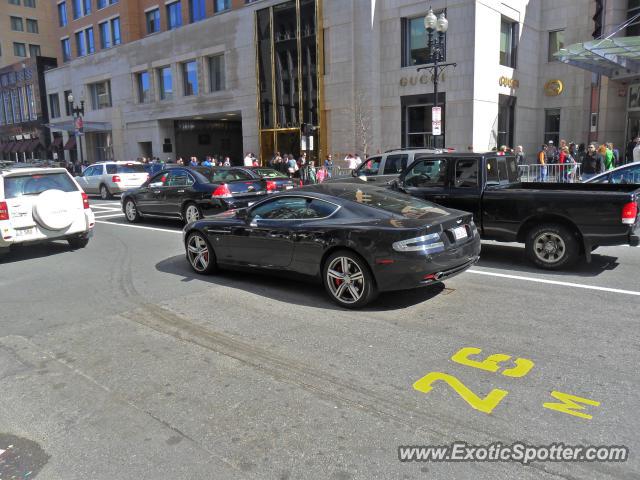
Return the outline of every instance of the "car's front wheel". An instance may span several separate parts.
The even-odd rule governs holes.
[[[124,211],[127,221],[134,223],[140,220],[140,215],[137,209],[135,202],[131,199],[127,199],[124,204]]]
[[[185,243],[187,260],[195,272],[202,274],[207,274],[212,273],[217,269],[216,256],[210,243],[202,233],[196,231],[189,234]]]
[[[335,252],[328,257],[324,264],[323,271],[323,278],[326,291],[334,302],[345,308],[361,308],[375,299],[378,293],[374,278],[368,266],[362,257],[349,250],[341,250]]]
[[[563,225],[557,224],[543,224],[535,227],[530,230],[527,236],[526,243],[526,249],[527,255],[532,262],[543,269],[556,270],[568,267],[577,261],[579,254],[579,247],[578,242],[572,231]]]

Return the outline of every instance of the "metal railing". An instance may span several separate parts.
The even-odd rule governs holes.
[[[528,165],[519,165],[520,178],[522,182],[537,182],[560,183],[573,183],[580,182],[581,172],[581,164],[577,163],[565,163],[563,164],[550,164],[542,165],[538,164]]]

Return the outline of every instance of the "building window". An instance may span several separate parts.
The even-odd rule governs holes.
[[[435,148],[444,148],[446,125],[446,110],[445,105],[446,97],[445,93],[438,93],[438,105],[442,107],[441,116],[441,125],[442,135],[434,136],[432,133],[432,121],[431,117],[434,94],[405,96],[401,97],[402,118],[401,119],[402,141],[402,147]]]
[[[10,17],[11,29],[14,31],[24,31],[24,27],[22,18],[13,16]]]
[[[168,30],[174,29],[180,27],[182,24],[182,20],[181,1],[177,1],[166,5],[167,15],[167,26]]]
[[[148,71],[137,73],[136,80],[138,92],[138,99],[139,103],[148,103],[150,100],[150,80]]]
[[[403,52],[402,59],[402,65],[403,67],[433,63],[433,59],[428,55],[427,42],[427,34],[424,25],[424,17],[408,18],[402,18],[402,48]],[[446,57],[446,34],[444,35],[445,40],[443,62]],[[434,33],[434,38],[437,38],[437,33]]]
[[[26,57],[26,48],[24,43],[13,42],[14,50],[14,56],[21,57]]]
[[[29,47],[29,55],[30,57],[34,57],[41,56],[41,49],[40,45],[30,44]]]
[[[20,5],[20,0],[9,0],[8,3],[14,5]]]
[[[158,69],[158,82],[160,87],[159,91],[161,100],[167,100],[173,98],[172,75],[171,68],[172,67],[169,66]]]
[[[27,7],[36,8],[36,0],[24,0],[24,6]]]
[[[561,113],[560,109],[545,109],[545,122],[544,139],[544,143],[547,144],[551,139],[554,143],[554,145],[558,145],[559,143],[560,121]]]
[[[60,118],[60,113],[59,96],[56,92],[55,94],[50,94],[49,97],[50,114],[50,118]]]
[[[206,18],[205,5],[205,0],[189,0],[189,11],[190,23],[193,23],[202,20]]]
[[[66,26],[68,22],[66,1],[62,1],[64,2],[59,3],[57,7],[58,9],[59,25],[60,27],[64,27]]]
[[[100,82],[89,85],[89,89],[91,97],[92,102],[92,106],[94,110],[98,110],[112,107],[111,96],[110,81],[108,80],[106,81]]]
[[[210,92],[220,91],[225,89],[225,79],[224,58],[223,54],[209,57],[208,61],[209,71],[209,78]]]
[[[102,49],[107,49],[117,45],[121,44],[120,21],[120,17],[115,18],[110,20],[99,24],[100,36],[100,43]]]
[[[214,9],[215,13],[218,13],[227,10],[231,8],[231,0],[215,0],[214,3]]]
[[[507,67],[516,68],[517,64],[517,51],[519,26],[517,22],[514,22],[505,18],[502,18],[500,36],[500,64]]]
[[[68,38],[61,40],[61,48],[62,52],[63,62],[67,62],[71,60],[71,51],[70,42]]]
[[[549,32],[548,55],[548,62],[553,62],[558,60],[554,56],[555,53],[564,48],[565,44],[564,37],[564,30],[555,31]]]
[[[98,5],[98,9],[106,8],[108,6],[118,3],[118,0],[98,0],[97,5]]]
[[[630,20],[640,13],[640,1],[636,0],[628,0],[627,9],[627,20]],[[626,36],[640,36],[640,18],[635,18],[626,28]]]
[[[499,97],[498,123],[497,142],[498,148],[503,145],[513,148],[514,146],[515,118],[515,113],[516,97],[500,94]]]
[[[38,21],[34,19],[28,19],[26,20],[27,32],[36,34],[39,33],[38,25]]]
[[[146,12],[146,16],[147,34],[151,34],[156,33],[160,31],[160,13],[158,8]]]
[[[86,56],[87,52],[86,39],[85,33],[84,31],[80,31],[75,33],[76,45],[76,53],[78,57]]]
[[[73,16],[74,19],[77,19],[83,16],[89,15],[91,12],[91,0],[72,0]]]
[[[64,91],[64,96],[63,100],[65,105],[65,110],[66,116],[71,116],[72,106],[68,100],[69,96],[72,92],[70,91]]]
[[[90,27],[85,30],[87,50],[88,54],[93,54],[95,52],[95,48],[94,35],[93,27]]]
[[[194,59],[193,61],[183,63],[182,66],[183,79],[184,91],[184,96],[190,96],[198,94],[198,74],[197,63]]]

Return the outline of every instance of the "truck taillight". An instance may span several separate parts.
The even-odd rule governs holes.
[[[88,195],[86,193],[82,192],[82,197],[83,205],[84,209],[88,209],[90,208]]]
[[[221,198],[219,197],[226,198],[231,197],[232,195],[231,191],[229,189],[227,184],[223,184],[217,187],[216,187],[212,194],[212,197]]]
[[[115,176],[112,176],[112,181],[113,183],[117,183],[121,182],[121,178],[117,175],[113,175]]]
[[[275,192],[277,188],[276,183],[275,181],[267,180],[266,183],[266,188],[267,192]]]
[[[0,202],[0,221],[5,220],[9,220],[9,215],[7,203],[3,201],[4,202]]]
[[[635,224],[638,213],[638,207],[637,202],[629,202],[624,205],[622,211],[622,223],[631,225]]]

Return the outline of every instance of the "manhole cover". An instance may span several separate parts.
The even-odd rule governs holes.
[[[0,480],[24,480],[34,478],[40,471],[48,461],[50,457],[45,452],[37,443],[14,435],[0,433]]]

